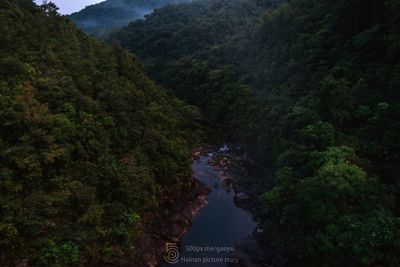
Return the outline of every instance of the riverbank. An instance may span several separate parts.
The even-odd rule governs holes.
[[[250,213],[255,221],[260,222],[268,215],[268,211],[262,203],[262,194],[273,187],[273,180],[274,168],[272,164],[262,166],[262,169],[251,159],[243,146],[235,142],[224,146],[219,152],[214,155],[211,163],[215,169],[224,171],[220,178],[224,182],[232,184],[235,194],[234,202],[237,206]],[[239,260],[236,262],[231,262],[226,265],[229,267],[278,267],[285,266],[286,259],[278,251],[274,251],[270,245],[271,243],[267,238],[261,227],[257,226],[253,232],[241,240],[237,240],[234,250],[228,256]]]
[[[210,163],[214,169],[221,173],[219,178],[224,184],[232,186],[234,193],[234,201],[235,205],[249,213],[255,221],[259,222],[269,214],[262,202],[261,194],[273,187],[273,174],[274,172],[272,164],[268,166],[263,166],[262,171],[249,156],[244,146],[236,142],[231,142],[218,149],[208,147],[202,148],[195,152],[196,156],[207,154],[211,156]],[[236,241],[233,252],[229,253],[228,258],[238,259],[238,261],[228,263],[227,266],[232,267],[253,267],[276,266],[283,266],[284,258],[280,257],[276,257],[276,253],[269,247],[270,242],[266,238],[261,228],[257,227],[248,235]],[[273,263],[273,266],[267,263]]]
[[[195,214],[206,204],[205,200],[211,189],[207,186],[194,179],[190,183],[185,191],[179,199],[172,195],[165,202],[155,210],[147,214],[142,223],[142,233],[137,240],[138,252],[141,259],[140,266],[153,267],[158,266],[163,262],[163,258],[165,251],[165,244],[171,242],[179,242],[192,224]]]
[[[229,144],[221,147],[211,146],[199,147],[193,151],[193,178],[183,194],[178,198],[171,196],[169,200],[144,219],[142,235],[138,238],[138,250],[142,259],[141,266],[153,267],[162,265],[166,243],[180,243],[192,226],[195,216],[206,204],[207,197],[210,192],[221,189],[230,191],[231,197],[228,202],[251,215],[256,222],[267,213],[262,207],[258,191],[252,186],[254,182],[249,179],[249,166],[251,162],[241,146],[237,144]],[[258,227],[254,226],[247,233],[232,240],[232,248],[235,247],[235,251],[228,254],[229,258],[238,260],[227,265],[234,267],[244,267],[263,266],[265,247],[262,243],[263,235]],[[203,171],[207,172],[209,176],[216,175],[203,183],[201,176]],[[213,225],[212,222],[209,227],[205,227],[204,235],[208,234]],[[206,171],[205,166],[210,166]]]
[[[192,166],[194,178],[212,187],[212,192],[206,197],[207,205],[198,212],[193,225],[189,230],[179,244],[180,250],[179,249],[180,257],[176,259],[179,260],[174,266],[179,267],[202,267],[206,266],[219,267],[226,267],[228,262],[237,262],[239,259],[229,257],[229,252],[234,250],[235,242],[244,238],[250,234],[257,225],[250,214],[236,205],[234,201],[236,194],[228,178],[224,179],[225,174],[225,170],[217,167],[215,160],[219,157],[225,155],[225,146],[221,147],[217,146],[203,146],[194,151],[193,154],[195,159]],[[193,250],[194,247],[198,249]],[[165,267],[169,265],[162,265]]]

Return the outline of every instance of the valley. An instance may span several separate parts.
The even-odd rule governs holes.
[[[163,267],[167,266],[288,267],[326,266],[331,267],[396,267],[400,265],[400,154],[400,29],[400,0],[351,0],[327,1],[305,0],[107,0],[67,16],[61,16],[56,5],[50,2],[37,5],[30,0],[0,0],[0,266],[112,266]]]

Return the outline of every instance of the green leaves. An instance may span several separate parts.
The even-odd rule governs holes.
[[[82,33],[68,20],[58,16],[56,7],[51,3],[38,8],[30,1],[20,0],[0,2],[0,23],[2,44],[0,48],[0,253],[0,266],[27,264],[31,266],[67,266],[117,264],[123,260],[134,264],[138,257],[134,244],[141,230],[139,226],[145,213],[157,206],[160,199],[171,197],[165,192],[179,192],[188,183],[191,173],[190,165],[189,136],[199,128],[191,120],[199,111],[178,101],[147,78],[138,60],[121,47],[110,48]],[[185,129],[186,124],[192,126],[190,130]]]
[[[398,0],[377,1],[371,0],[351,0],[329,1],[304,0],[282,1],[275,5],[273,1],[259,5],[260,1],[232,1],[204,1],[190,5],[176,6],[161,9],[143,20],[132,23],[112,36],[141,58],[152,77],[189,102],[198,106],[212,119],[232,129],[235,134],[247,142],[253,156],[263,168],[277,167],[276,185],[271,191],[263,193],[270,188],[259,188],[266,201],[265,206],[270,212],[265,220],[265,233],[271,233],[275,247],[289,254],[289,266],[399,266],[398,217],[393,208],[393,191],[384,184],[396,184],[398,178],[400,97],[398,88],[400,84],[399,66],[400,46]],[[270,177],[256,183],[271,184]]]
[[[292,257],[297,258],[301,262],[311,264],[319,263],[328,266],[339,266],[345,262],[349,262],[355,265],[373,265],[384,260],[390,266],[395,266],[396,260],[392,258],[392,253],[400,249],[398,242],[399,234],[398,228],[400,221],[389,210],[391,206],[391,200],[385,188],[379,185],[375,179],[368,177],[364,171],[348,161],[351,152],[347,149],[332,148],[321,156],[325,161],[319,168],[314,177],[307,177],[297,181],[289,178],[292,173],[281,171],[279,182],[273,190],[265,195],[265,199],[271,209],[270,219],[267,219],[267,231],[273,229],[274,240],[279,240],[279,244],[288,246],[288,251]]]
[[[387,184],[393,184],[398,176],[400,99],[399,36],[399,1],[348,0],[332,1],[300,0],[287,1],[278,7],[258,1],[202,1],[187,5],[171,6],[158,10],[144,20],[136,21],[112,36],[144,60],[146,69],[158,81],[192,104],[196,104],[214,120],[229,126],[250,145],[259,162],[271,164],[269,155],[273,154],[277,162],[276,186],[264,196],[270,215],[265,219],[266,233],[271,233],[275,247],[288,252],[290,264],[297,266],[399,266],[399,222],[393,208],[393,190]],[[1,22],[0,93],[1,150],[0,161],[2,213],[7,214],[0,222],[0,232],[6,236],[3,246],[11,255],[0,263],[16,262],[22,258],[41,259],[46,264],[75,264],[76,247],[82,255],[114,263],[124,255],[135,255],[131,247],[138,232],[138,222],[145,212],[158,204],[164,192],[180,192],[191,173],[187,140],[192,134],[184,129],[197,127],[189,120],[199,116],[198,111],[178,102],[147,79],[138,60],[118,46],[110,49],[82,34],[67,21],[57,17],[54,7],[48,5],[42,13],[29,2],[2,4]],[[39,258],[37,250],[44,245],[46,249]],[[62,210],[68,212],[68,217],[60,215]],[[259,184],[271,184],[266,179]]]
[[[51,241],[47,246],[40,251],[39,255],[38,264],[45,266],[53,266],[57,267],[68,266],[75,266],[78,264],[79,256],[79,249],[75,243],[68,241],[60,244]]]

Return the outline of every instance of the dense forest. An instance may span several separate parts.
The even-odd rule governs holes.
[[[268,187],[269,181],[259,181],[260,196],[268,212],[263,221],[265,237],[279,253],[288,258],[287,266],[400,266],[399,174],[400,120],[400,1],[349,0],[329,1],[303,0],[276,1],[258,0],[200,0],[190,4],[171,6],[159,9],[144,19],[135,21],[112,35],[109,42],[117,42],[139,56],[151,77],[190,103],[198,106],[213,120],[224,124],[248,145],[258,163],[262,166],[273,165],[276,171],[273,189]]]
[[[70,20],[57,14],[56,5],[49,3],[38,7],[29,0],[0,0],[0,214],[0,266],[74,266],[135,265],[139,258],[136,239],[142,230],[141,222],[145,214],[157,210],[166,197],[179,198],[191,183],[190,152],[188,141],[195,138],[192,134],[197,128],[192,119],[198,116],[198,109],[184,104],[169,93],[155,85],[144,73],[141,63],[131,54],[116,45],[112,48],[89,37],[74,26]]]
[[[190,148],[205,137],[197,121],[204,121],[201,113],[245,145],[255,166],[263,170],[263,175],[250,178],[263,209],[260,225],[263,229],[263,240],[271,254],[266,264],[273,266],[386,267],[400,266],[400,15],[400,0],[194,0],[187,3],[177,0],[109,0],[67,17],[60,16],[55,5],[49,2],[37,7],[31,0],[0,0],[0,266],[143,266],[138,241],[151,214],[171,215],[170,208],[180,200],[183,204],[193,185]],[[103,34],[147,13],[155,8],[154,12],[108,35],[106,41],[96,40],[86,34]]]
[[[89,33],[94,35],[103,36],[108,34],[116,28],[126,26],[130,21],[141,18],[150,13],[155,9],[161,7],[171,4],[181,3],[190,1],[192,0],[108,0],[87,7],[80,11],[70,15],[69,18],[75,22],[77,26]]]

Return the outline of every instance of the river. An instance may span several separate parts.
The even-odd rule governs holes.
[[[202,155],[202,156],[193,162],[192,169],[196,179],[213,188],[212,192],[207,197],[207,205],[199,211],[194,220],[193,224],[184,237],[179,245],[176,252],[170,255],[169,261],[174,262],[173,266],[184,267],[200,266],[221,267],[226,267],[228,261],[237,261],[237,259],[228,257],[228,253],[234,248],[235,242],[240,240],[246,237],[256,228],[257,224],[252,218],[250,214],[235,205],[234,200],[235,193],[231,185],[227,185],[219,178],[223,174],[222,171],[217,170],[209,163],[212,158],[211,154]],[[172,266],[172,264],[165,264],[161,266]]]

